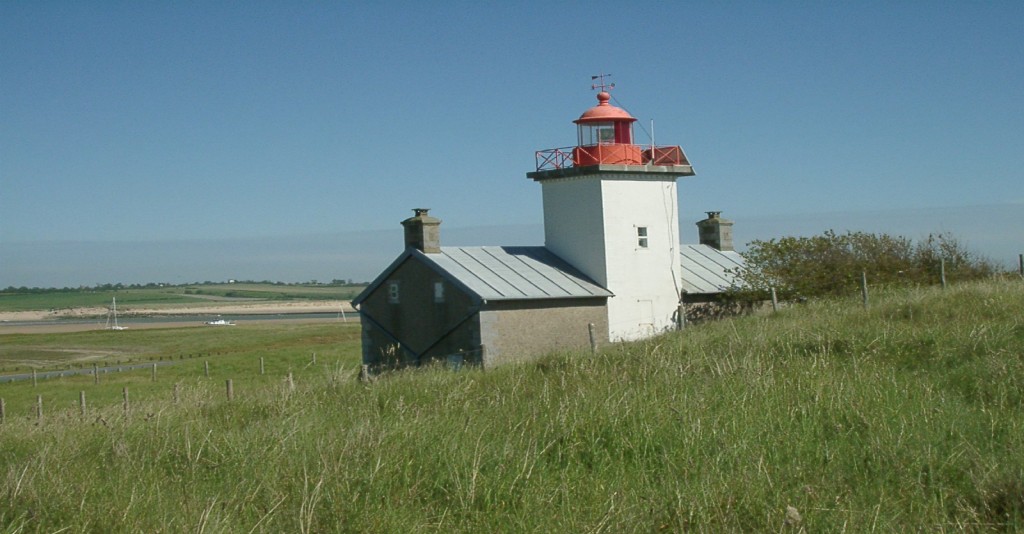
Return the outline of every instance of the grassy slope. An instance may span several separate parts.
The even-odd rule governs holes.
[[[823,530],[1024,530],[1024,284],[992,283],[872,296],[873,307],[865,312],[854,301],[810,304],[774,315],[719,322],[635,344],[608,347],[599,354],[556,354],[536,362],[487,372],[428,369],[393,374],[367,386],[353,381],[358,346],[355,334],[339,334],[330,361],[310,369],[292,393],[277,379],[240,388],[235,402],[223,401],[223,377],[182,376],[182,403],[142,398],[127,421],[115,401],[82,422],[69,399],[40,426],[21,413],[0,428],[0,523],[6,530],[139,531],[536,531],[783,530],[789,505],[803,516],[796,528]],[[308,358],[307,348],[298,338],[279,347],[298,363]]]

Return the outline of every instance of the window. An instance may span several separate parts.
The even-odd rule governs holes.
[[[434,283],[434,303],[444,303],[444,286],[443,282],[439,281]]]
[[[585,125],[581,125],[580,131],[581,137],[581,144],[584,146],[589,146],[605,144],[614,144],[617,140],[615,126],[613,122],[604,122],[600,123],[589,123]]]
[[[398,304],[400,301],[400,285],[399,281],[390,281],[388,288],[388,302],[392,304]]]
[[[638,248],[648,248],[648,227],[637,227],[637,244]]]

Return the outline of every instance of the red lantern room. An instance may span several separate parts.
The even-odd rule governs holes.
[[[641,151],[639,146],[633,144],[633,123],[637,120],[624,110],[609,104],[610,94],[604,90],[597,94],[598,105],[587,110],[575,122],[578,126],[578,145],[573,152],[573,166],[586,166],[600,164],[614,164],[637,165],[642,164]]]
[[[575,121],[578,131],[578,146],[541,150],[536,152],[536,172],[528,173],[528,177],[539,180],[567,175],[573,168],[572,175],[593,170],[617,172],[642,172],[673,173],[679,176],[693,176],[693,170],[680,146],[657,146],[635,144],[632,127],[637,120],[626,111],[609,103],[611,96],[607,90],[614,88],[614,84],[604,84],[604,75],[591,77],[602,81],[591,88],[601,90],[597,95],[598,104],[588,109]]]

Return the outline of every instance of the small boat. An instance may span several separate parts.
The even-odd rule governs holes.
[[[120,326],[118,323],[116,305],[116,297],[112,297],[112,305],[108,312],[106,327],[104,328],[111,330],[124,330],[128,327]]]
[[[224,319],[220,319],[216,320],[210,321],[205,322],[206,325],[217,326],[235,326],[235,323]]]

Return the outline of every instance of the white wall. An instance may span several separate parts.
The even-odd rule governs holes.
[[[545,237],[545,246],[554,253],[574,266],[598,284],[607,288],[607,274],[605,262],[605,243],[603,213],[602,182],[595,176],[542,182]]]
[[[543,182],[546,247],[616,295],[609,300],[609,335],[612,340],[638,339],[674,327],[673,314],[677,308],[680,273],[678,249],[678,212],[675,177],[655,174],[607,174]],[[648,228],[648,245],[646,249],[638,247],[637,227]]]

